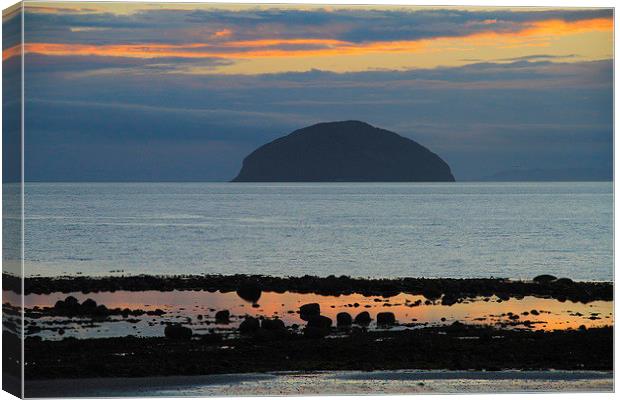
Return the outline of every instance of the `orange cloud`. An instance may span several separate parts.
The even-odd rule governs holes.
[[[232,35],[232,31],[229,29],[222,29],[224,30],[216,31],[213,36],[217,37],[218,38],[223,38],[228,37]]]
[[[613,20],[609,18],[598,18],[571,22],[560,20],[548,20],[524,24],[522,30],[515,32],[503,32],[487,31],[460,37],[440,37],[429,39],[402,41],[380,41],[361,43],[356,43],[333,39],[263,39],[209,43],[175,44],[131,44],[97,45],[50,43],[26,43],[25,52],[56,56],[99,56],[141,58],[160,58],[173,57],[193,59],[212,58],[247,59],[251,58],[324,56],[381,53],[415,52],[425,49],[437,49],[442,45],[491,46],[541,46],[554,37],[594,31],[613,31]],[[3,51],[3,61],[20,53],[19,49],[11,48]],[[222,30],[219,37],[227,37],[232,33],[227,30]],[[279,46],[302,46],[298,48],[276,48]]]
[[[7,60],[13,57],[20,56],[21,56],[22,52],[22,45],[20,44],[6,49],[3,49],[2,55],[3,61]]]

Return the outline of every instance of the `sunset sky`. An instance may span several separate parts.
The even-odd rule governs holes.
[[[514,169],[539,169],[560,172],[586,170],[597,176],[611,174],[613,130],[612,126],[613,14],[611,9],[458,8],[258,5],[109,3],[25,3],[26,180],[228,180],[236,174],[244,156],[258,146],[298,128],[321,121],[359,119],[412,138],[439,154],[450,164],[457,179],[484,179],[498,172]],[[5,39],[2,49],[5,65],[20,58],[20,45]],[[5,16],[5,29],[15,22]]]

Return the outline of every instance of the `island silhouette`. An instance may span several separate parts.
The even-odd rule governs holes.
[[[243,160],[242,168],[232,182],[451,182],[455,181],[448,164],[436,154],[418,143],[395,133],[360,121],[339,121],[320,123],[294,131],[287,136],[281,137],[256,149]]]

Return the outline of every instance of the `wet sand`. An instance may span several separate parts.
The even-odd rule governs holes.
[[[29,381],[26,387],[26,397],[89,397],[102,396],[107,397],[130,396],[239,396],[354,394],[399,394],[432,393],[565,392],[611,392],[613,388],[613,373],[594,371],[589,372],[573,371],[503,371],[499,372],[469,371],[404,371],[366,372],[361,371],[304,373],[300,372],[248,374],[233,374],[144,378],[114,378],[45,380]]]

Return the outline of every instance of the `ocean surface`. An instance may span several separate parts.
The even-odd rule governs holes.
[[[320,275],[346,275],[364,277],[490,277],[529,278],[545,273],[581,280],[613,280],[613,183],[546,183],[298,183],[26,183],[25,256],[26,275],[215,274]]]

